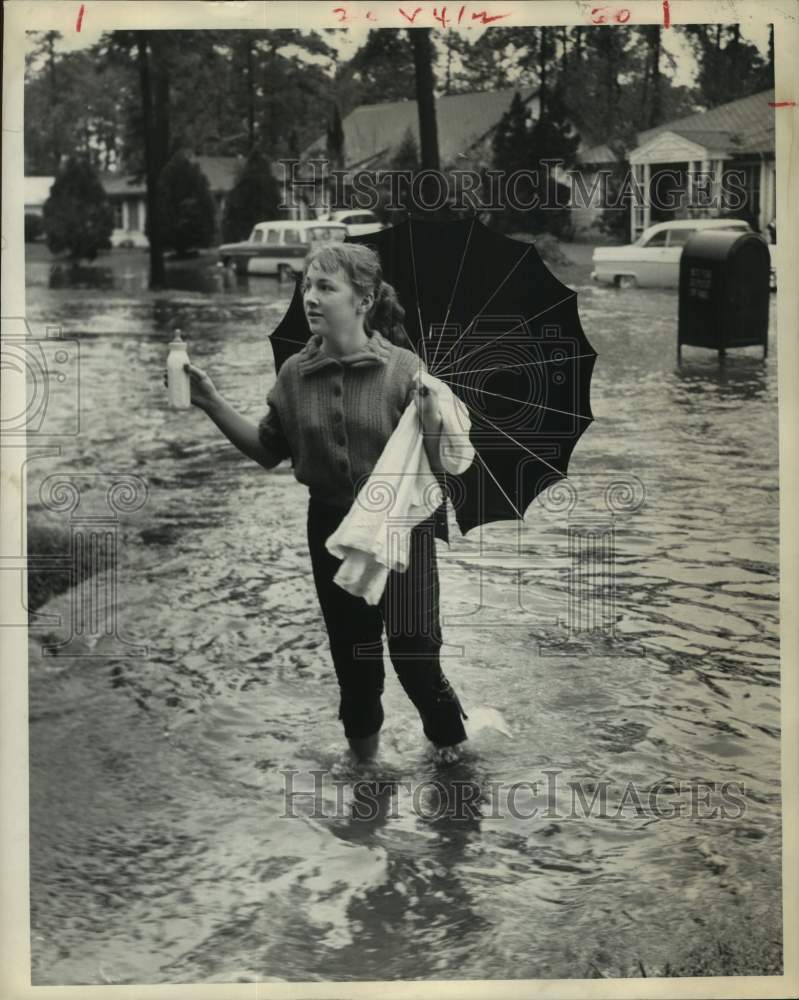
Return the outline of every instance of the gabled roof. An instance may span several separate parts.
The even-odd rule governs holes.
[[[41,207],[49,196],[51,187],[55,178],[52,176],[25,176],[23,187],[24,205],[27,207]]]
[[[515,93],[519,91],[523,101],[528,104],[536,94],[532,88],[514,88],[502,90],[444,96],[435,101],[441,165],[457,166],[458,158],[463,156],[496,127],[503,114],[508,110]],[[343,119],[345,164],[348,168],[374,166],[390,157],[400,145],[409,128],[418,145],[419,140],[417,103],[415,99],[359,106]],[[326,148],[326,136],[321,136],[302,152],[303,158],[324,155]]]
[[[212,156],[198,155],[190,158],[200,167],[206,178],[213,193],[225,193],[231,190],[235,182],[236,174],[243,161],[239,158],[234,156]]]
[[[237,157],[223,157],[199,155],[190,157],[200,168],[208,181],[212,193],[226,193],[232,189],[241,160]],[[146,183],[143,175],[112,173],[101,174],[101,180],[107,196],[144,196],[146,192]]]
[[[774,110],[768,103],[774,101],[774,90],[767,90],[757,94],[720,105],[710,110],[667,122],[638,134],[638,146],[643,146],[661,132],[674,132],[693,142],[708,148],[723,149],[731,153],[754,153],[775,152],[774,133],[775,129]]]
[[[101,173],[100,180],[107,196],[124,195],[132,196],[145,194],[146,188],[144,177],[140,176],[116,173]]]

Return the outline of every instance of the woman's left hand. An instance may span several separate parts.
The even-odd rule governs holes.
[[[415,397],[423,431],[427,434],[436,434],[440,433],[442,421],[440,403],[437,390],[422,383],[420,376],[417,374],[412,381],[411,394]]]

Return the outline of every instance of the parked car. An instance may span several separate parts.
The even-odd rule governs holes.
[[[730,219],[687,219],[669,221],[653,225],[646,229],[634,243],[622,246],[598,247],[594,250],[592,260],[594,268],[591,274],[592,280],[613,284],[620,288],[640,287],[662,287],[677,288],[679,283],[679,262],[683,247],[690,237],[697,231],[711,229],[730,230],[746,232],[752,230],[746,221]]]
[[[304,259],[311,249],[326,243],[343,241],[347,235],[347,228],[342,224],[317,220],[283,220],[257,223],[246,241],[221,245],[217,252],[222,265],[235,268],[238,274],[276,275],[283,280],[301,272]]]
[[[373,212],[365,210],[341,210],[333,213],[329,216],[329,220],[346,226],[348,235],[353,236],[363,235],[380,231],[383,227]]]

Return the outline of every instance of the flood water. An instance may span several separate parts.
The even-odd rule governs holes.
[[[80,350],[80,401],[54,394],[53,407],[79,407],[80,433],[57,441],[62,453],[29,462],[29,520],[72,528],[78,519],[111,514],[118,543],[110,635],[69,636],[75,591],[52,598],[30,630],[30,824],[33,984],[312,980],[581,978],[593,975],[649,975],[745,921],[780,935],[777,361],[774,295],[767,360],[754,348],[731,353],[721,369],[715,355],[687,347],[680,371],[675,366],[677,294],[580,287],[582,325],[599,356],[592,387],[593,423],[572,457],[573,509],[536,500],[520,528],[506,521],[439,545],[446,670],[469,714],[470,738],[463,761],[446,769],[433,763],[416,715],[388,665],[381,763],[365,776],[388,784],[379,798],[343,756],[336,687],[314,591],[305,539],[306,492],[286,464],[269,474],[237,453],[201,413],[167,410],[161,376],[172,325],[182,328],[192,356],[236,407],[257,419],[275,374],[267,335],[283,315],[291,290],[268,278],[233,283],[214,272],[161,294],[142,290],[143,255],[121,255],[99,281],[52,281],[47,261],[29,261],[28,318],[35,333],[56,325]],[[582,522],[614,534],[615,604],[601,631],[568,633],[570,599],[584,566],[568,531]],[[66,474],[81,491],[73,513],[43,511],[39,488],[52,473]],[[107,487],[127,476],[140,476],[148,489],[138,509],[114,514],[107,506]],[[609,808],[581,815],[569,782],[590,796],[606,782]],[[646,791],[665,781],[676,788],[660,794],[654,813]],[[622,502],[609,511],[604,496],[618,482]],[[466,793],[477,808],[448,808]]]

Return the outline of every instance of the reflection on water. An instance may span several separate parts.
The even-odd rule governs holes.
[[[34,331],[57,322],[81,347],[81,431],[55,456],[30,461],[28,496],[52,471],[85,471],[82,515],[100,514],[108,477],[134,471],[151,490],[142,510],[122,516],[115,612],[120,636],[148,646],[146,658],[114,656],[116,638],[74,640],[85,652],[76,658],[42,655],[41,646],[65,638],[53,624],[30,630],[32,945],[35,983],[174,982],[261,980],[578,977],[660,969],[697,941],[712,940],[718,922],[751,918],[774,933],[780,881],[776,337],[765,362],[752,351],[730,352],[723,368],[712,354],[689,348],[676,369],[676,297],[670,293],[581,289],[582,322],[599,355],[591,401],[596,419],[573,456],[574,515],[608,519],[603,500],[608,482],[633,472],[645,487],[645,502],[631,515],[615,515],[615,640],[586,636],[571,657],[554,655],[568,609],[570,561],[567,517],[534,502],[522,528],[501,523],[439,549],[448,672],[470,716],[471,738],[461,765],[437,769],[423,743],[418,720],[394,678],[388,678],[380,765],[365,775],[342,758],[336,692],[305,545],[305,493],[286,466],[267,474],[236,454],[201,414],[168,411],[161,376],[172,328],[182,328],[194,359],[238,408],[259,417],[274,370],[267,337],[287,307],[291,288],[194,266],[156,295],[135,287],[134,253],[111,259],[114,283],[102,291],[50,284],[46,263],[30,265],[28,312]],[[679,786],[657,800],[676,807],[672,819],[628,806],[585,817],[572,811],[576,786],[589,798],[605,785],[616,806],[630,782],[643,791],[666,781]],[[689,808],[700,783],[737,785],[738,815],[724,820]],[[69,594],[40,609],[70,621]],[[508,557],[522,554],[523,571],[508,569]]]

